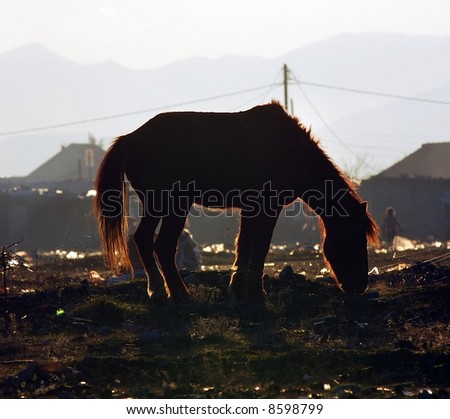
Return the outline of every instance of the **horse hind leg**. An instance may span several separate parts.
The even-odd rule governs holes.
[[[188,296],[188,292],[185,284],[180,275],[175,263],[175,259],[177,248],[178,239],[186,221],[186,216],[180,216],[173,214],[165,216],[162,220],[162,224],[157,238],[155,242],[155,252],[165,280],[169,295],[172,301],[179,302],[185,300]]]
[[[147,291],[151,301],[157,304],[165,304],[168,300],[168,295],[167,293],[164,279],[159,269],[154,256],[154,241],[155,231],[160,219],[159,217],[144,217],[141,222],[134,235],[134,239],[141,260],[146,272],[148,280],[148,284]]]

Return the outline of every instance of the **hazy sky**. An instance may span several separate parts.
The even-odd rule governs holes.
[[[345,32],[392,32],[410,34],[450,35],[450,1],[445,0],[233,0],[20,0],[0,0],[0,53],[27,43],[40,43],[71,60],[84,64],[107,60],[112,60],[130,68],[149,68],[163,65],[184,58],[196,56],[213,58],[228,54],[253,55],[265,57],[274,57],[295,48]]]

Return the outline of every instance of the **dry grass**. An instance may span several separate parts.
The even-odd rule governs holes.
[[[313,279],[323,266],[320,258],[313,254],[311,259],[292,264],[296,273],[311,268],[305,277],[284,283],[277,275],[287,262],[280,262],[270,267],[266,283],[269,299],[266,309],[256,308],[252,310],[233,305],[227,295],[223,272],[208,272],[193,274],[188,278],[191,302],[182,306],[156,307],[147,301],[145,280],[137,280],[110,286],[89,281],[89,270],[99,270],[98,261],[84,261],[78,265],[73,262],[66,268],[61,265],[42,268],[40,278],[21,278],[17,272],[11,281],[12,291],[9,303],[9,334],[0,341],[0,396],[7,397],[267,397],[426,397],[447,397],[450,390],[450,343],[448,303],[450,296],[450,269],[446,264],[386,272],[372,278],[370,292],[359,298],[349,298],[343,295],[329,278]],[[411,265],[417,260],[430,258],[430,253],[404,254],[400,262]],[[377,254],[373,263],[380,267],[394,262]],[[50,378],[42,372],[53,370]],[[61,307],[65,314],[56,314]]]

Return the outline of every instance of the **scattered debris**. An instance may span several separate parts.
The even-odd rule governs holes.
[[[11,271],[8,321],[13,332],[0,341],[0,398],[95,398],[251,397],[282,398],[449,398],[450,356],[448,352],[450,331],[448,305],[450,294],[450,257],[443,247],[392,253],[371,253],[370,265],[377,268],[370,277],[369,291],[361,295],[345,296],[328,275],[315,279],[324,268],[323,259],[313,252],[303,258],[269,261],[264,278],[267,300],[266,306],[250,316],[232,303],[227,292],[230,275],[227,252],[214,258],[224,270],[181,271],[191,295],[190,301],[180,306],[153,307],[146,296],[146,279],[107,281],[101,258],[63,259],[49,265],[40,265],[40,279],[21,270]],[[274,249],[277,259],[284,250]]]
[[[92,269],[89,273],[89,278],[92,283],[101,283],[105,281],[106,281],[106,279],[100,276],[100,275],[97,271],[93,270]]]
[[[6,378],[1,384],[3,388],[3,395],[7,397],[18,397],[22,398],[35,397],[48,397],[73,398],[82,393],[85,388],[87,383],[83,380],[83,374],[75,369],[70,367],[59,361],[51,361],[35,360],[17,374]]]

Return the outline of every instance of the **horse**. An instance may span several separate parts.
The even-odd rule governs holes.
[[[94,211],[97,217],[106,265],[110,268],[132,270],[128,251],[126,206],[129,183],[139,197],[142,207],[141,221],[133,237],[148,278],[148,294],[155,303],[178,302],[188,298],[187,288],[178,271],[175,262],[177,242],[191,208],[237,208],[240,212],[240,227],[236,242],[236,253],[228,288],[234,300],[243,303],[262,302],[266,297],[262,280],[265,259],[269,249],[273,231],[281,210],[299,198],[318,215],[322,225],[323,255],[338,286],[346,293],[363,293],[368,285],[368,244],[377,245],[378,228],[352,183],[326,154],[311,132],[299,119],[288,114],[278,102],[273,101],[241,112],[170,112],[158,114],[133,132],[116,138],[107,151],[99,167],[95,181]],[[155,232],[160,223],[160,229],[156,237]]]

